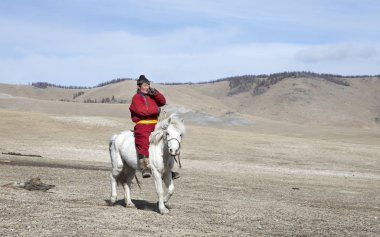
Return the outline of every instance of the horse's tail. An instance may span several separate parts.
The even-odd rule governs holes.
[[[109,151],[112,165],[113,167],[115,160],[116,162],[116,149],[115,142],[117,135],[113,135],[109,141]]]
[[[114,142],[116,139],[117,135],[113,135],[110,140],[109,143],[109,147],[111,153],[111,147],[114,143]]]

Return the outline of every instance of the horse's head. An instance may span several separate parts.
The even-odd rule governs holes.
[[[180,151],[180,146],[182,139],[182,134],[176,129],[173,126],[169,125],[165,132],[164,136],[167,143],[169,154],[173,156],[178,155]]]
[[[174,114],[159,123],[156,128],[155,134],[153,137],[153,142],[157,144],[159,140],[163,139],[165,144],[167,144],[168,151],[171,156],[175,156],[179,154],[181,146],[182,139],[184,134],[185,134],[185,127],[183,122],[184,121],[180,119]]]
[[[168,149],[170,155],[175,156],[179,154],[181,146],[182,138],[185,132],[185,127],[183,121],[174,115],[173,115],[168,118],[168,126],[164,132],[164,137],[166,138]]]

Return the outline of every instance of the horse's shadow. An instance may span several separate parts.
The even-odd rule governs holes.
[[[137,209],[142,210],[149,211],[158,212],[158,207],[157,203],[154,203],[148,202],[144,200],[132,199],[132,201]],[[111,203],[109,199],[106,199],[105,202],[110,206],[121,206],[126,207],[126,204],[124,199],[120,199],[115,202],[116,203]]]

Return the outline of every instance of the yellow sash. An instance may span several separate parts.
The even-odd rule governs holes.
[[[157,122],[157,120],[141,120],[136,123],[137,124],[156,124]]]

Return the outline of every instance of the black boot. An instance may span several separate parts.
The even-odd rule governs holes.
[[[148,156],[140,155],[139,153],[138,158],[139,158],[138,163],[139,169],[140,169],[142,173],[142,177],[145,178],[150,178],[152,174],[149,164],[149,158]]]

